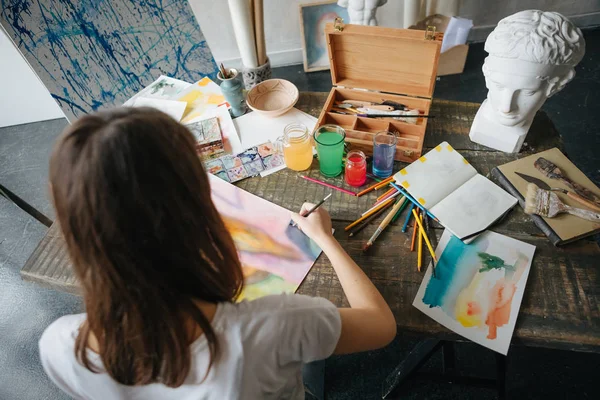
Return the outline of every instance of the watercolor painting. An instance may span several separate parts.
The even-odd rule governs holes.
[[[482,234],[470,244],[465,244],[445,230],[436,251],[438,261],[434,277],[430,264],[413,304],[418,309],[447,328],[464,337],[502,354],[507,355],[524,292],[535,249],[535,246],[489,231]]]
[[[329,59],[324,30],[327,23],[333,23],[336,18],[341,17],[347,24],[350,20],[346,8],[338,6],[336,1],[327,1],[325,2],[300,5],[300,23],[302,35],[304,63],[304,68],[305,72],[310,72],[330,69]]]
[[[240,300],[246,299],[250,300],[272,294],[294,293],[305,277],[321,252],[321,249],[296,227],[290,226],[290,214],[288,210],[267,201],[213,176],[209,175],[213,200],[235,242],[242,263],[246,286]]]
[[[215,109],[222,105],[228,105],[219,86],[208,77],[205,77],[186,88],[173,99],[180,101],[186,102],[187,104],[186,110],[182,119],[182,123],[188,123],[195,119],[204,115],[207,111]]]
[[[133,95],[154,81],[157,76],[164,75],[194,83],[204,76],[216,78],[217,66],[190,6],[187,1],[127,0],[104,1],[90,0],[0,0],[0,23],[6,32],[70,121],[87,113],[120,105]]]

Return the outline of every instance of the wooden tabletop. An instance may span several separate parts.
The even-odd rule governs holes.
[[[598,284],[600,249],[594,240],[585,239],[560,248],[554,247],[517,205],[503,221],[493,226],[492,230],[535,245],[536,250],[512,343],[582,351],[600,352],[600,288]],[[401,232],[402,217],[382,233],[368,254],[363,254],[362,247],[376,228],[377,222],[350,239],[344,231],[344,226],[357,218],[374,203],[377,194],[373,193],[357,198],[335,191],[326,205],[332,216],[337,239],[380,290],[395,315],[400,333],[404,332],[447,339],[458,339],[456,335],[411,306],[423,277],[416,269],[416,254],[409,251],[409,235]],[[493,151],[470,141],[468,133],[479,104],[445,101],[435,99],[429,112],[437,117],[429,120],[423,153],[446,140],[467,159],[480,173],[489,177],[493,167],[554,147],[562,147],[561,139],[548,117],[541,111],[536,117],[521,153],[517,155]],[[287,169],[263,178],[258,177],[241,181],[238,186],[269,201],[292,210],[298,210],[304,201],[316,202],[322,199],[330,190],[299,178],[302,173],[355,191],[343,182],[342,177],[328,179],[320,176],[316,161],[308,172],[299,173]],[[57,225],[54,224],[21,270],[23,278],[59,290],[79,294],[79,288],[74,276]],[[327,258],[321,255],[297,292],[327,298],[340,307],[348,304],[339,282]],[[328,93],[302,93],[296,107],[318,117]],[[443,229],[438,226],[436,230],[439,238]],[[405,164],[397,163],[397,170]]]

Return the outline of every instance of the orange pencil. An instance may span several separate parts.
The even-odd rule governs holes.
[[[379,184],[383,182],[382,180],[381,182],[377,182],[371,186],[363,190],[356,195],[359,197],[375,189]]]
[[[416,236],[418,227],[416,220],[413,225],[413,231],[411,245],[411,249],[410,247],[411,252],[414,251],[415,247]],[[418,216],[418,211],[417,214]]]
[[[376,201],[379,201],[389,195],[393,194],[396,190],[395,188],[392,188],[377,198]]]
[[[375,190],[377,190],[386,186],[390,184],[389,183],[393,181],[393,177],[394,176],[390,177],[377,184],[377,186],[375,186]]]
[[[362,221],[367,218],[371,215],[376,212],[383,207],[392,202],[396,200],[393,198],[391,198],[383,202],[378,206],[374,208],[368,213],[362,216],[358,219],[347,226],[345,227],[345,231],[347,231],[358,224]]]

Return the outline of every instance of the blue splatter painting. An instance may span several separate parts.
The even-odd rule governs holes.
[[[2,7],[0,14],[0,23],[59,105],[69,120],[96,110],[119,105],[162,74],[190,82],[195,82],[205,76],[216,78],[217,67],[191,9],[187,1],[137,0],[0,0]]]

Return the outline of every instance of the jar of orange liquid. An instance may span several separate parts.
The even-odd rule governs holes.
[[[301,171],[306,170],[311,166],[313,158],[313,148],[312,139],[308,131],[307,127],[299,123],[288,124],[284,129],[284,134],[282,139],[284,159],[287,166],[289,168],[296,171]]]

